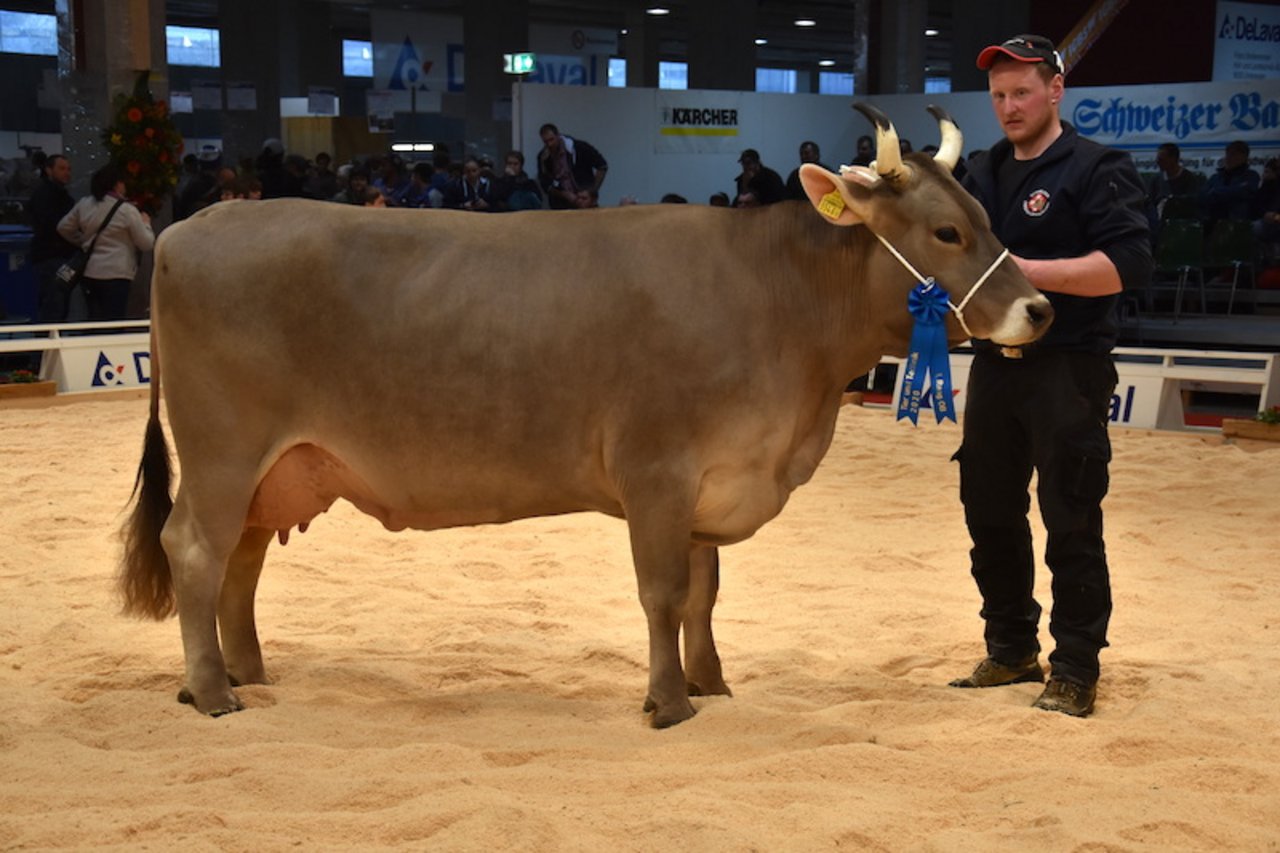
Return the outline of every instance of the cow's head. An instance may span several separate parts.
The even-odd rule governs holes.
[[[948,293],[954,314],[948,321],[948,334],[953,344],[974,336],[1008,346],[1028,344],[1044,334],[1054,315],[1047,299],[1031,285],[994,235],[985,211],[951,175],[962,148],[962,134],[948,115],[938,107],[928,107],[941,126],[941,146],[933,158],[923,154],[901,155],[895,127],[881,111],[860,102],[854,106],[875,124],[877,135],[877,160],[868,167],[842,167],[838,175],[810,163],[800,167],[800,177],[809,200],[828,221],[841,226],[865,225],[884,245],[875,247],[876,261],[867,265],[866,277],[885,278],[894,283],[887,298],[898,301],[902,311],[892,310],[891,334],[904,342],[910,333],[910,317],[906,311],[908,293],[917,283],[907,264],[922,276],[934,278]],[[868,281],[869,287],[880,288],[881,281]],[[896,260],[889,246],[902,257]]]

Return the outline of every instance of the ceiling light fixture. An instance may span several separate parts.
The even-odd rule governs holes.
[[[762,46],[767,44],[768,40],[764,38],[756,38],[753,43],[758,46]]]
[[[794,25],[798,27],[812,27],[816,26],[816,21],[812,19],[804,18],[794,20]]]
[[[645,10],[647,14],[654,16],[662,16],[670,14],[670,8],[662,7],[654,6],[656,7],[651,7]]]
[[[936,37],[940,35],[940,30],[932,28],[927,28],[924,33],[926,37]]]
[[[835,60],[829,59],[823,59],[818,62],[818,65],[824,67],[830,67],[836,65]]]

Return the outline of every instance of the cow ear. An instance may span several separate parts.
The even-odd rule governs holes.
[[[870,188],[880,180],[876,174],[857,167],[850,169],[842,166],[842,174],[838,176],[815,164],[805,164],[800,167],[799,177],[804,190],[811,203],[828,221],[840,226],[850,226],[862,223],[864,218],[857,212],[861,206],[854,194],[856,187]]]

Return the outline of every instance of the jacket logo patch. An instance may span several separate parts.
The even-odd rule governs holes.
[[[1048,209],[1050,202],[1050,195],[1048,191],[1043,189],[1037,189],[1030,194],[1024,201],[1022,206],[1025,213],[1030,216],[1038,217],[1044,214]]]

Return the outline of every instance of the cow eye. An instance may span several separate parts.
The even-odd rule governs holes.
[[[947,226],[935,230],[935,237],[942,242],[955,244],[960,242],[960,238],[958,232],[954,227]]]

